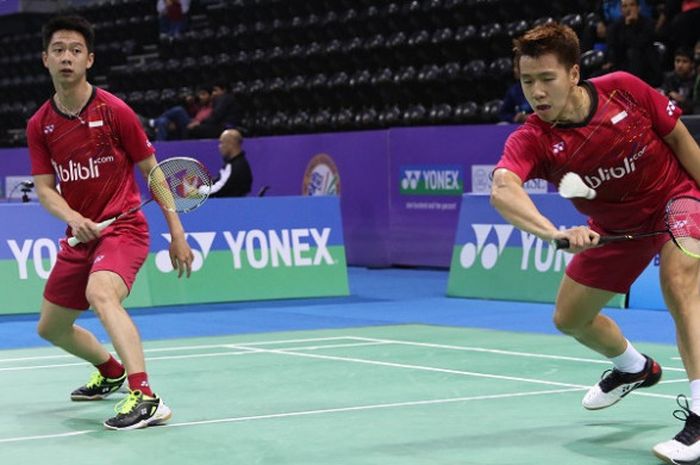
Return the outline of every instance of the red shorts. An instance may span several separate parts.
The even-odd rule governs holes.
[[[85,295],[89,275],[93,272],[100,271],[111,271],[120,276],[130,291],[139,270],[149,253],[149,237],[147,229],[135,229],[131,228],[116,230],[110,228],[99,238],[87,244],[81,244],[75,247],[70,247],[62,240],[56,263],[48,279],[44,292],[44,297],[51,303],[71,309],[80,310],[86,310],[90,306]]]
[[[611,243],[576,254],[566,269],[566,274],[576,282],[590,287],[618,293],[627,293],[631,285],[644,270],[652,259],[671,238],[670,234],[662,234],[646,238]],[[660,231],[666,229],[665,216],[665,208],[656,214],[649,224],[647,231]],[[589,227],[602,235],[616,235],[616,233],[605,230],[589,220]]]
[[[652,259],[671,238],[669,234],[640,239],[612,243],[576,254],[566,269],[566,274],[576,282],[590,287],[618,293],[627,293],[631,285],[644,270]]]

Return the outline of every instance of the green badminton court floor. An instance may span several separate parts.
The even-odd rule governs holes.
[[[177,339],[144,342],[151,384],[173,410],[173,419],[165,426],[125,432],[104,430],[102,421],[113,414],[114,404],[125,395],[120,392],[105,401],[77,403],[68,401],[69,392],[88,379],[92,367],[52,347],[0,351],[0,381],[3,388],[0,419],[0,464],[125,464],[364,465],[659,464],[649,450],[657,442],[672,438],[683,425],[672,417],[677,393],[687,391],[686,379],[674,345],[637,343],[637,348],[656,357],[666,370],[661,385],[635,392],[613,408],[589,413],[579,405],[584,392],[610,364],[565,336],[424,325],[399,325],[346,329],[286,332],[217,337]]]

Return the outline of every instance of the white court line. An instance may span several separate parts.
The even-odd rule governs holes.
[[[535,358],[570,361],[610,365],[610,360],[593,359],[554,355],[525,352],[511,351],[496,349],[490,349],[478,347],[460,346],[447,345],[443,344],[427,343],[399,340],[362,337],[356,337],[357,339],[371,341],[388,343],[389,344],[410,345],[414,346],[464,351],[487,353]],[[667,371],[673,371],[685,373],[684,368],[667,367],[663,365],[663,369]],[[672,361],[680,358],[672,357]]]
[[[361,340],[361,338],[350,336],[337,336],[335,337],[309,338],[299,339],[288,339],[254,342],[246,342],[247,345],[265,345],[286,343],[307,342],[312,342],[338,340]],[[159,348],[144,349],[144,353],[174,351],[212,349],[225,347],[225,344],[204,344],[202,345],[183,346]],[[75,358],[75,356],[68,354],[61,354],[59,355],[53,355],[37,356],[0,359],[0,363],[11,362],[55,359],[66,358]]]
[[[568,388],[542,391],[522,392],[507,394],[489,395],[449,398],[366,405],[314,410],[279,413],[252,416],[223,418],[206,420],[202,420],[167,424],[158,428],[165,428],[195,426],[213,424],[243,422],[271,419],[328,414],[347,412],[429,405],[433,405],[480,400],[486,400],[533,396],[571,392],[581,390],[577,388]],[[0,438],[0,443],[8,443],[61,438],[100,432],[106,430],[83,430],[73,432],[34,436]],[[109,434],[119,434],[110,432]]]
[[[52,434],[32,436],[17,437],[0,439],[0,443],[4,443],[17,442],[39,440],[60,438],[67,437],[82,435],[98,431],[96,430],[80,430],[82,431],[77,431],[65,433]]]
[[[260,349],[244,347],[239,348],[240,352],[232,352],[229,344],[220,344],[212,347],[230,349],[224,352],[215,352],[199,354],[190,354],[148,357],[146,358],[146,362],[169,360],[193,359],[200,358],[245,355],[264,353],[264,349]],[[78,366],[89,366],[88,362],[81,362],[47,365],[34,365],[10,367],[4,367],[0,368],[0,373],[7,372],[23,371],[58,368]],[[317,350],[325,348],[340,347],[372,346],[386,344],[382,342],[356,342],[358,343],[338,344],[332,344],[325,346],[302,346],[289,348],[295,350]],[[75,358],[73,355],[69,357]]]
[[[590,385],[582,385],[576,384],[555,382],[531,378],[526,378],[458,370],[415,365],[356,358],[314,354],[299,353],[294,351],[297,349],[263,349],[248,347],[242,344],[232,344],[228,346],[234,349],[244,349],[248,348],[252,351],[281,354],[301,357],[348,362],[415,370],[422,371],[445,373],[466,376],[512,381],[517,381],[536,384],[583,389],[589,389]],[[635,391],[631,394],[643,396],[670,399],[676,399],[676,396]]]

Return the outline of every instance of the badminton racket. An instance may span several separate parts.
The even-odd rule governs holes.
[[[669,234],[674,242],[685,254],[694,258],[700,258],[700,199],[688,196],[682,196],[670,200],[666,206],[665,219],[666,229],[644,233],[625,235],[602,236],[598,239],[600,245],[617,242],[639,239],[664,234]],[[568,249],[570,244],[568,239],[554,239],[552,242],[556,249]]]
[[[114,217],[105,220],[97,224],[97,229],[101,231],[119,219],[132,214],[139,210],[149,203],[154,200],[164,209],[168,211],[183,213],[191,211],[201,206],[208,197],[211,185],[211,177],[205,167],[196,159],[185,157],[173,157],[161,161],[151,169],[147,177],[147,184],[151,197],[143,202],[138,206],[125,211]],[[70,237],[67,242],[72,248],[81,242],[77,237]],[[200,189],[203,185],[208,188]]]

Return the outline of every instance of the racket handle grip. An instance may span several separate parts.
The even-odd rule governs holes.
[[[116,219],[116,217],[115,217],[103,221],[97,224],[97,227],[98,231],[101,231],[113,223]],[[81,242],[78,238],[73,236],[68,239],[67,242],[70,247],[74,247]]]
[[[550,244],[554,245],[555,249],[557,250],[564,249],[568,249],[570,245],[569,240],[565,238],[561,238],[563,239],[552,239]]]

